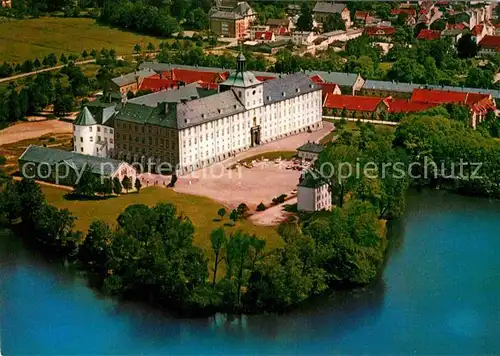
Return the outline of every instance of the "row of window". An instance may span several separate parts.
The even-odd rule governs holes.
[[[168,129],[156,126],[139,124],[134,124],[122,122],[117,122],[118,129],[119,128],[126,129],[130,130],[130,132],[133,128],[135,132],[139,132],[146,133],[146,131],[149,133],[153,133],[164,136],[168,136],[172,138],[176,135],[176,131],[172,129]]]
[[[89,137],[89,142],[92,143],[94,142],[94,137],[92,136]],[[113,144],[114,140],[113,138],[109,138],[109,143],[112,144]],[[95,142],[100,142],[101,140],[101,136],[97,136],[97,141]],[[80,142],[82,143],[84,142],[84,138],[82,137],[80,137]],[[105,142],[108,142],[108,138],[106,137],[104,138]],[[74,140],[75,142],[77,141],[77,137],[75,136]]]
[[[113,134],[114,130],[111,128],[109,128],[109,133],[112,134]],[[99,126],[97,126],[97,132],[101,132],[101,127]],[[104,133],[108,133],[108,128],[106,127],[104,127]],[[91,125],[89,128],[89,132],[93,132],[93,128]]]

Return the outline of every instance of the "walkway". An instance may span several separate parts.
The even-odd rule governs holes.
[[[0,83],[14,80],[34,75],[45,72],[57,70],[64,68],[67,65],[58,65],[60,66],[51,67],[38,70],[27,73],[24,73],[0,79]],[[93,63],[97,60],[91,59],[89,60],[74,62],[75,65],[82,65],[86,64]]]
[[[274,206],[267,209],[263,211],[255,213],[249,217],[250,221],[257,225],[270,226],[274,226],[280,224],[284,219],[293,213],[286,212],[283,208],[287,205],[292,205],[297,203],[297,198],[293,198],[279,205]]]

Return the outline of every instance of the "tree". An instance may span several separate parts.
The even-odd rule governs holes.
[[[224,260],[222,253],[223,248],[226,246],[227,240],[224,229],[223,228],[219,228],[212,231],[211,236],[211,242],[212,250],[215,256],[213,274],[214,272],[212,285],[215,287],[218,267],[220,262]]]
[[[113,237],[113,233],[109,225],[101,221],[93,221],[89,227],[88,231],[83,244],[80,246],[78,254],[79,260],[86,264],[90,267],[91,270],[98,273],[103,279],[107,272],[106,265],[111,257],[109,254],[109,246]]]
[[[344,30],[344,32],[346,28],[345,23],[338,12],[333,14],[329,14],[323,23],[323,29],[325,32],[329,32],[337,30]]]
[[[442,31],[446,29],[447,22],[444,20],[440,19],[435,21],[430,25],[430,29],[435,30],[437,30]]]
[[[154,52],[156,48],[154,44],[151,42],[149,42],[147,46],[147,51],[150,52]]]
[[[120,195],[120,194],[122,190],[122,184],[119,179],[118,177],[114,177],[113,180],[113,191],[116,195]]]
[[[217,215],[220,216],[220,220],[222,220],[226,213],[226,209],[225,208],[221,208],[217,211]]]
[[[121,182],[124,189],[126,190],[127,194],[130,189],[132,189],[132,182],[130,178],[126,175],[125,175],[122,180],[122,182]]]
[[[237,209],[236,209],[240,217],[242,217],[247,213],[249,209],[247,205],[244,203],[242,203],[238,205]]]
[[[37,69],[39,69],[41,66],[41,64],[38,58],[37,57],[33,63],[33,67]]]
[[[57,65],[58,61],[56,55],[54,53],[50,53],[47,57],[47,62],[48,66],[52,67]]]
[[[106,197],[106,195],[111,195],[113,192],[113,182],[112,178],[104,178],[103,183],[103,193]]]
[[[238,219],[239,218],[239,214],[238,214],[237,210],[232,210],[229,217],[233,222],[234,225],[235,223]]]
[[[142,188],[142,184],[140,180],[141,179],[136,178],[134,185],[135,189],[136,189],[138,194],[140,193],[140,189]]]
[[[305,3],[301,5],[301,13],[297,21],[296,27],[298,31],[311,31],[313,28],[313,16],[312,9],[309,3]]]
[[[85,196],[94,196],[98,188],[98,181],[91,169],[88,165],[85,165],[83,172],[79,180],[75,183],[74,190],[74,194]]]
[[[257,206],[256,210],[259,211],[263,211],[267,208],[265,206],[262,202]]]
[[[89,55],[87,51],[84,49],[81,54],[82,58],[86,59]]]
[[[135,44],[133,49],[134,51],[134,53],[139,54],[142,50],[141,46],[139,44]]]
[[[458,40],[457,45],[458,56],[461,58],[472,58],[476,56],[478,51],[478,47],[476,41],[473,39],[471,34],[465,34]]]
[[[68,60],[64,53],[62,53],[60,57],[60,62],[64,64],[67,64],[68,62]]]

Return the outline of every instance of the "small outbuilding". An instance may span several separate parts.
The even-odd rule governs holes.
[[[297,149],[297,156],[302,159],[309,160],[313,161],[316,160],[323,149],[323,145],[317,143],[308,141],[308,142],[298,148]]]

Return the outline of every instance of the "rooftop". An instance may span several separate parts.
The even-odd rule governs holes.
[[[142,78],[151,76],[155,74],[153,70],[147,69],[140,69],[140,70],[116,77],[112,79],[112,82],[119,86],[119,87],[131,84],[136,82],[138,78]]]
[[[108,158],[81,154],[74,152],[57,149],[38,146],[30,145],[21,156],[18,161],[23,162],[46,163],[52,166],[58,163],[64,162],[73,168],[80,171],[86,164],[95,175],[96,174],[107,176],[113,175],[123,162]]]
[[[346,7],[346,5],[341,3],[327,2],[318,1],[315,5],[313,9],[313,12],[326,13],[341,13]]]

